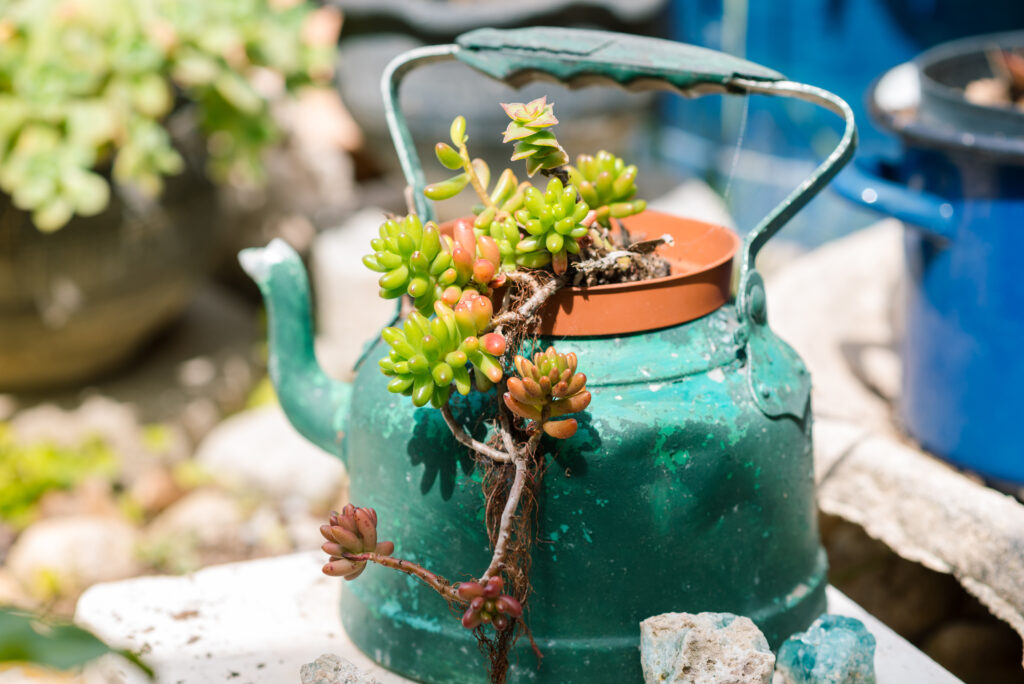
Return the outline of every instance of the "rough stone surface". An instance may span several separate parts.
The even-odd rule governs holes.
[[[814,379],[812,401],[815,407],[814,449],[819,508],[857,524],[905,558],[954,577],[994,613],[1024,635],[1024,516],[1024,504],[972,480],[909,443],[893,424],[890,401],[899,362],[895,350],[899,332],[898,294],[902,269],[901,225],[890,220],[822,247],[790,265],[767,282],[769,319],[773,329],[805,358]]]
[[[777,666],[785,684],[875,684],[876,680],[874,664],[876,641],[861,621],[850,617],[826,614],[817,619],[807,631],[793,635],[782,644],[777,655]]]
[[[726,613],[667,613],[648,618],[640,623],[641,633],[641,660],[645,681],[649,684],[667,682],[683,684],[770,684],[775,660],[763,635],[750,619]]]
[[[141,577],[93,586],[82,595],[75,610],[75,621],[114,646],[145,653],[145,660],[156,672],[156,682],[197,684],[298,683],[300,668],[326,653],[337,654],[385,684],[413,684],[408,680],[379,666],[355,647],[341,625],[339,603],[342,582],[321,572],[325,556],[321,550],[209,567],[187,575]],[[124,684],[153,684],[139,672],[121,665],[124,677],[112,680]],[[87,684],[111,684],[109,679],[87,680]]]
[[[377,680],[346,660],[336,655],[330,654],[324,654],[311,663],[304,664],[301,668],[300,672],[302,684],[377,684]]]
[[[54,589],[70,594],[96,583],[120,579],[136,575],[142,570],[134,557],[138,534],[132,526],[119,519],[100,516],[68,516],[49,518],[35,523],[23,532],[10,550],[6,567],[14,578],[31,594],[48,593]]]
[[[221,423],[200,445],[195,456],[196,460],[215,477],[227,485],[246,490],[255,489],[278,500],[299,499],[307,509],[324,509],[334,501],[345,477],[345,470],[339,459],[326,453],[303,438],[290,424],[278,406],[269,406],[240,413]]]

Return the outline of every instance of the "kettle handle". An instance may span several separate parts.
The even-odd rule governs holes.
[[[852,157],[856,142],[856,129],[851,108],[840,97],[817,87],[788,81],[778,72],[730,55],[696,46],[661,39],[594,30],[553,27],[532,27],[517,29],[479,29],[460,35],[453,44],[415,48],[394,58],[385,69],[381,84],[387,121],[405,177],[412,188],[417,210],[424,219],[436,218],[432,206],[422,193],[426,181],[405,120],[399,106],[398,90],[402,79],[410,70],[428,63],[456,59],[487,75],[517,87],[544,76],[581,88],[596,80],[635,90],[658,88],[694,97],[706,94],[761,94],[796,98],[822,106],[843,118],[846,126],[839,144],[808,178],[765,217],[746,237],[742,258],[738,307],[741,318],[750,323],[763,321],[763,285],[754,267],[757,252],[794,214],[811,200]]]

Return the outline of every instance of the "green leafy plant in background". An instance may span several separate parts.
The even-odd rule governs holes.
[[[153,671],[134,654],[125,650],[113,649],[88,631],[68,623],[48,621],[25,612],[0,608],[0,663],[29,663],[49,668],[64,670],[75,668],[108,653],[116,653],[124,657],[141,669],[149,678],[153,678]]]
[[[61,445],[51,442],[22,443],[15,440],[8,425],[0,423],[0,493],[0,520],[20,529],[33,521],[38,500],[48,491],[74,488],[77,483],[89,477],[113,478],[116,468],[116,458],[110,447],[100,438],[87,439],[74,446]]]
[[[528,337],[536,335],[537,312],[554,292],[607,261],[614,278],[641,279],[632,259],[651,259],[651,253],[632,252],[621,242],[626,230],[612,232],[618,218],[643,211],[644,202],[634,199],[637,169],[603,151],[592,157],[580,157],[579,168],[568,166],[569,157],[551,130],[557,122],[552,105],[542,98],[531,102],[502,105],[511,120],[503,138],[514,145],[512,161],[524,161],[529,178],[539,173],[549,178],[543,190],[517,178],[512,169],[504,169],[492,185],[488,164],[469,155],[466,119],[458,115],[449,126],[450,143],[437,142],[434,153],[441,165],[457,174],[427,186],[423,193],[432,200],[446,200],[470,187],[480,200],[472,219],[461,219],[443,227],[412,214],[387,218],[362,263],[379,275],[380,296],[387,299],[411,298],[405,321],[381,331],[389,354],[378,362],[390,392],[410,397],[414,406],[437,408],[453,436],[472,451],[483,476],[486,527],[494,552],[484,573],[456,584],[416,563],[395,556],[396,544],[378,539],[376,510],[348,505],[320,527],[328,559],[323,572],[354,581],[370,562],[417,577],[462,613],[461,625],[472,631],[489,659],[491,682],[505,682],[510,648],[527,631],[522,610],[531,591],[527,561],[535,536],[533,517],[551,441],[572,439],[579,427],[576,415],[589,407],[591,395],[575,354],[561,354],[552,347],[524,356]],[[495,389],[490,439],[484,443],[473,438],[451,411],[456,396]]]
[[[163,177],[181,172],[184,162],[164,124],[173,110],[191,105],[207,142],[208,172],[216,181],[258,182],[263,176],[260,152],[279,135],[269,112],[268,93],[274,89],[292,91],[305,84],[325,81],[332,72],[340,15],[331,8],[315,8],[301,0],[0,0],[0,190],[10,195],[16,207],[32,212],[34,223],[44,232],[59,229],[74,215],[96,215],[108,205],[111,179],[153,195],[160,193]]]

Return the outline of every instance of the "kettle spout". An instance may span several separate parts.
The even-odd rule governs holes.
[[[259,287],[267,307],[269,339],[269,373],[283,409],[289,420],[302,435],[331,454],[340,455],[340,441],[345,425],[352,389],[351,384],[335,380],[326,375],[315,357],[309,281],[299,255],[282,239],[274,239],[267,247],[243,249],[238,256],[241,266]]]

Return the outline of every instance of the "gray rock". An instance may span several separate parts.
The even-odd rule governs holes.
[[[785,641],[778,651],[778,669],[785,684],[876,684],[874,658],[876,642],[874,637],[859,620],[845,616],[826,614],[817,619],[806,632],[795,634]]]
[[[243,517],[238,505],[230,496],[217,490],[205,489],[191,492],[170,506],[154,519],[147,531],[149,539],[191,539],[200,549],[223,548],[233,548],[242,544],[242,531]]]
[[[302,684],[377,684],[378,680],[364,672],[350,662],[333,654],[326,654],[319,657],[313,662],[302,665],[300,672]]]
[[[775,660],[765,637],[750,619],[727,613],[668,613],[651,617],[641,622],[641,663],[646,683],[711,684],[770,684]]]
[[[223,484],[249,491],[255,490],[280,500],[297,499],[308,509],[326,509],[335,499],[344,482],[345,470],[340,461],[307,441],[291,426],[278,406],[269,406],[240,413],[223,422],[200,444],[195,457],[198,462]]]
[[[84,515],[48,518],[35,523],[23,531],[9,552],[6,567],[17,581],[31,593],[48,593],[55,590],[61,594],[70,595],[96,583],[126,578],[139,574],[141,568],[135,557],[135,549],[139,534],[132,526],[116,518]]]

